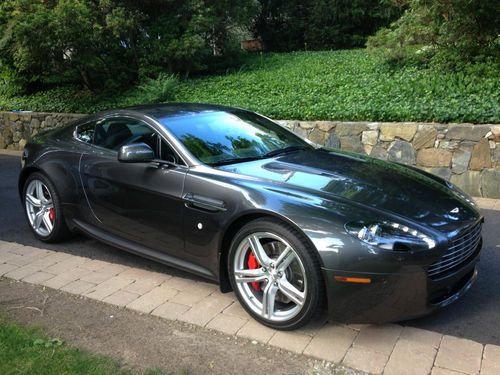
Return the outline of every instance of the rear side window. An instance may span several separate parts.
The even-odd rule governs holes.
[[[95,127],[95,122],[88,122],[90,123],[83,124],[78,126],[75,130],[75,137],[79,140],[83,142],[91,144],[93,143]]]

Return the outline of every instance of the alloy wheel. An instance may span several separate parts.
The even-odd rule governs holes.
[[[30,181],[26,189],[25,196],[25,203],[27,215],[31,226],[38,235],[45,237],[50,235],[54,227],[55,219],[55,212],[52,197],[48,188],[43,182],[35,178],[34,180]]]
[[[234,277],[239,293],[247,306],[255,313],[272,322],[278,322],[287,321],[295,317],[302,309],[305,303],[307,291],[307,279],[304,265],[294,249],[282,238],[272,233],[266,232],[257,232],[245,237],[237,247],[234,259]]]

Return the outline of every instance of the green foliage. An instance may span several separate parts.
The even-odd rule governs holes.
[[[63,341],[61,339],[57,338],[53,338],[49,339],[45,338],[38,338],[33,341],[34,346],[38,345],[43,346],[46,348],[55,348],[63,345]]]
[[[137,100],[146,103],[152,103],[165,102],[173,99],[175,94],[175,90],[178,84],[178,79],[173,75],[168,75],[164,73],[160,73],[156,79],[148,78],[145,83],[139,86],[139,88],[141,95]]]
[[[273,51],[284,51],[303,50],[305,45],[304,34],[307,26],[310,9],[311,0],[302,1],[300,0],[259,0],[261,5],[261,10],[253,26],[253,31],[256,37],[260,37],[264,42],[266,50]]]
[[[93,89],[101,84],[124,81],[128,82],[131,72],[126,60],[123,56],[119,41],[106,26],[106,15],[93,2],[86,0],[33,1],[29,0],[6,0],[0,9],[4,16],[5,22],[0,25],[0,33],[2,37],[0,45],[0,63],[7,75],[2,77],[10,83],[12,81],[33,88],[40,84],[58,83],[72,81],[79,81],[88,89]]]
[[[394,69],[379,63],[378,59],[362,50],[328,52],[303,52],[259,55],[248,56],[243,66],[238,70],[221,75],[191,79],[180,80],[175,88],[175,101],[203,102],[237,106],[254,110],[274,118],[308,120],[422,121],[489,123],[500,123],[500,82],[498,78],[499,64],[494,62],[464,65],[462,70],[445,72],[436,69],[411,66]],[[94,96],[82,93],[76,87],[67,87],[21,97],[7,97],[0,95],[0,109],[27,109],[36,111],[91,112],[104,109],[139,104],[144,101],[141,89],[134,89],[114,95],[102,95]]]
[[[401,15],[401,8],[392,4],[387,0],[287,0],[260,0],[261,6],[261,12],[255,23],[254,33],[263,39],[267,49],[273,51],[316,50],[322,50],[358,47],[364,45],[367,36],[373,34],[379,27],[387,25]]]
[[[381,26],[385,26],[401,15],[401,9],[396,6],[392,6],[388,1],[372,0],[319,0],[314,2],[311,12],[309,27],[306,29],[305,38],[308,48],[317,50],[333,48],[333,49],[359,47],[364,45],[368,36],[374,34]]]
[[[25,328],[12,324],[3,322],[0,318],[0,374],[51,374],[55,375],[62,374],[83,374],[88,375],[125,374],[126,372],[121,369],[119,364],[112,360],[103,357],[91,355],[80,350],[67,347],[59,338],[47,338],[38,330]]]
[[[302,52],[265,55],[261,58],[256,56],[246,64],[246,68],[230,74],[186,81],[179,87],[176,100],[214,103],[249,108],[274,118],[312,120],[420,121],[494,123],[500,122],[500,82],[498,78],[499,63],[486,63],[466,66],[459,72],[444,72],[430,68],[409,67],[394,69],[380,65],[378,59],[361,50],[328,52]]]
[[[400,19],[393,23],[390,27],[379,30],[375,36],[369,38],[367,45],[369,50],[389,63],[404,64],[431,64],[439,67],[461,69],[463,64],[491,59],[499,60],[500,42],[500,3],[496,0],[394,0],[406,4],[408,9]]]
[[[176,73],[187,75],[206,70],[211,61],[218,56],[225,56],[235,29],[247,27],[258,6],[257,0],[227,0],[214,2],[210,0],[150,0],[146,1],[112,0],[4,0],[0,5],[0,78],[5,82],[33,91],[55,84],[79,84],[94,93],[105,87],[126,87],[143,79],[155,77],[161,72]]]

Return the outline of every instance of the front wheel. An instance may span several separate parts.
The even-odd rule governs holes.
[[[272,328],[284,330],[292,330],[303,326],[322,310],[324,288],[319,263],[316,256],[301,234],[293,228],[282,222],[272,219],[259,219],[244,226],[236,235],[231,246],[229,256],[229,275],[234,290],[241,304],[256,320]]]

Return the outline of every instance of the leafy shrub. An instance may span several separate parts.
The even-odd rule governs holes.
[[[138,87],[140,94],[137,98],[137,102],[138,101],[146,103],[150,103],[165,102],[173,99],[175,94],[175,90],[178,84],[178,80],[176,76],[164,73],[160,73],[156,79],[148,78],[145,83],[144,83]]]
[[[78,84],[95,93],[109,87],[127,87],[138,82],[143,77],[153,77],[162,72],[176,73],[188,75],[206,70],[207,66],[216,55],[225,56],[228,44],[234,29],[247,27],[258,7],[257,0],[228,0],[222,1],[200,0],[187,1],[161,0],[135,1],[113,0],[2,0],[0,7],[0,78],[22,85],[27,93],[53,85]]]
[[[460,69],[463,63],[469,63],[486,60],[490,58],[499,59],[500,41],[500,15],[497,0],[393,0],[399,3],[404,3],[408,8],[402,17],[389,27],[379,30],[376,35],[368,39],[368,49],[390,63],[411,63],[428,64],[449,69]]]
[[[380,28],[388,25],[402,15],[400,7],[393,4],[389,1],[383,0],[321,0],[313,2],[309,22],[305,32],[305,40],[307,47],[313,50],[318,50],[348,48],[364,46],[368,36],[373,34]]]
[[[359,47],[365,44],[367,36],[376,32],[380,27],[388,25],[401,15],[401,7],[397,6],[386,0],[260,0],[261,10],[253,26],[255,36],[262,38],[267,50],[273,51],[323,50]]]

